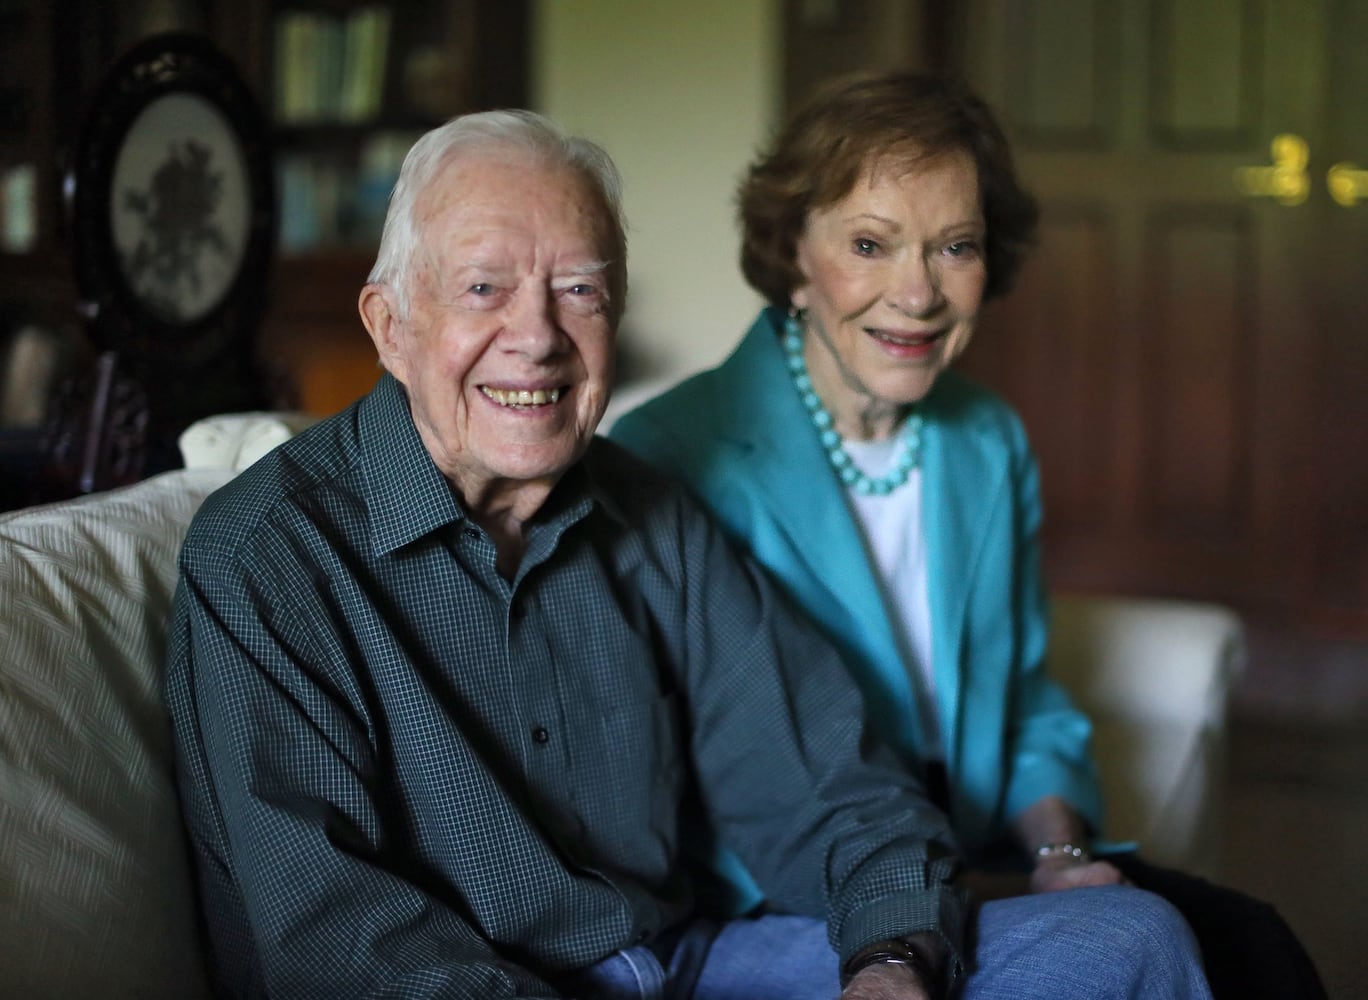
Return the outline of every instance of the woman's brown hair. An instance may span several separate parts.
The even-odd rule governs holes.
[[[920,160],[959,150],[969,153],[976,165],[986,233],[986,299],[1008,292],[1035,237],[1038,214],[1037,202],[1018,184],[1007,140],[987,106],[960,81],[915,73],[899,73],[838,79],[821,88],[802,105],[777,136],[772,148],[751,166],[741,184],[737,199],[742,231],[741,267],[746,280],[772,304],[787,309],[791,293],[805,280],[796,263],[796,244],[810,212],[835,204],[851,192],[865,169],[886,153]]]

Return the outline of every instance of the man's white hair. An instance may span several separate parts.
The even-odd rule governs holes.
[[[527,110],[502,110],[467,114],[453,119],[423,135],[406,154],[389,203],[377,257],[367,282],[387,285],[396,295],[400,319],[408,315],[412,263],[422,236],[414,211],[419,196],[453,158],[463,155],[477,155],[498,148],[511,148],[525,152],[531,159],[577,171],[599,192],[609,213],[614,243],[611,271],[615,277],[610,308],[615,319],[621,315],[626,291],[626,235],[621,203],[621,175],[605,150],[590,140],[570,135],[552,120]]]

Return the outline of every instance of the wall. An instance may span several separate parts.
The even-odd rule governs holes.
[[[740,278],[732,201],[737,178],[769,134],[779,109],[780,0],[691,0],[689,4],[644,3],[639,0],[538,0],[535,9],[531,91],[534,107],[605,146],[623,171],[630,246],[630,295],[620,337],[624,376],[683,374],[717,363],[733,348],[761,302]]]

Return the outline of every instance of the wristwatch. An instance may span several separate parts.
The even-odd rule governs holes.
[[[907,966],[915,972],[930,996],[939,998],[943,993],[943,982],[939,971],[924,950],[904,940],[896,939],[877,943],[859,952],[846,963],[841,972],[840,983],[843,990],[860,970],[874,965],[889,964]]]

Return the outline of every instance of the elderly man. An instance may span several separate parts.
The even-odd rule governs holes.
[[[956,977],[969,996],[1207,996],[1189,932],[1164,902],[1120,886],[987,904],[973,915],[953,881],[957,861],[947,822],[865,736],[859,699],[835,656],[684,494],[593,433],[607,402],[626,280],[616,172],[603,152],[529,113],[503,112],[459,118],[421,139],[406,160],[360,311],[387,373],[364,400],[278,449],[208,501],[186,540],[167,664],[184,806],[200,876],[215,978],[225,995],[319,996],[831,998],[922,998],[940,995]],[[707,919],[694,857],[717,837],[744,857],[776,911],[721,924]]]

